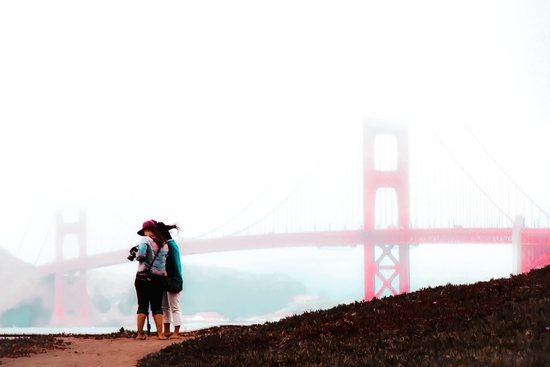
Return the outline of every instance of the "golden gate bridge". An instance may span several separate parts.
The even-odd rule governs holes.
[[[248,205],[227,222],[202,234],[178,241],[182,255],[227,251],[308,246],[364,246],[364,300],[387,294],[409,292],[409,245],[439,243],[512,245],[514,250],[514,272],[519,273],[550,263],[550,217],[520,189],[483,147],[467,127],[474,144],[468,144],[468,149],[453,149],[453,141],[445,141],[428,125],[411,127],[401,123],[385,121],[368,121],[363,124],[361,133],[352,132],[334,141],[315,165],[306,170],[290,173],[266,189]],[[55,261],[39,266],[41,274],[55,274],[55,296],[54,323],[85,324],[89,323],[85,271],[126,262],[127,248],[93,253],[94,246],[88,246],[86,235],[86,213],[82,210],[78,221],[66,222],[59,212],[56,218]],[[69,235],[77,237],[79,256],[71,259],[64,257],[65,238]],[[455,139],[454,143],[465,144],[461,139]]]

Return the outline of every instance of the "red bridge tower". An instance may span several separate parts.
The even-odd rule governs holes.
[[[400,229],[409,229],[409,212],[408,169],[409,165],[408,152],[408,130],[405,124],[382,122],[368,122],[364,123],[363,132],[363,196],[364,230],[383,229],[375,227],[383,225]],[[364,246],[364,289],[365,301],[380,296],[386,291],[395,294],[409,291],[409,244],[376,243],[372,241],[365,241]],[[380,218],[381,212],[378,207],[392,208],[395,213],[390,213],[385,222]]]
[[[58,211],[56,217],[56,262],[60,266],[55,272],[55,306],[52,324],[57,325],[69,326],[88,325],[90,320],[89,319],[87,303],[86,274],[86,270],[82,269],[75,271],[64,271],[63,268],[65,241],[68,236],[76,236],[79,253],[77,257],[82,258],[86,257],[86,221],[85,210],[80,210],[78,221],[74,222],[64,222],[62,213]]]

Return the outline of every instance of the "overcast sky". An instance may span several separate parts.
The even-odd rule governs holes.
[[[322,151],[344,127],[357,128],[366,118],[429,121],[444,128],[445,124],[466,123],[521,188],[550,213],[550,178],[548,146],[550,135],[550,4],[546,1],[280,1],[274,2],[240,1],[153,2],[137,1],[42,1],[4,0],[0,2],[0,123],[2,127],[0,201],[0,220],[6,230],[0,244],[26,261],[34,262],[44,242],[53,241],[51,225],[55,210],[89,206],[91,219],[104,222],[88,235],[108,248],[113,242],[131,240],[142,221],[152,217],[181,224],[189,233],[215,227],[239,211],[288,164],[304,161],[308,153]]]

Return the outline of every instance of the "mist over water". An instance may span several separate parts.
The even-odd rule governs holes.
[[[0,276],[14,281],[3,284],[0,305],[0,332],[77,329],[73,326],[52,326],[54,277],[39,277],[36,268],[53,262],[56,255],[56,213],[61,213],[64,222],[77,221],[83,209],[86,216],[86,255],[129,249],[140,241],[136,233],[143,221],[152,218],[180,225],[179,246],[191,239],[226,236],[361,229],[362,223],[362,125],[365,120],[398,121],[409,124],[412,137],[418,126],[428,123],[466,168],[471,163],[482,184],[496,186],[505,181],[485,153],[493,157],[501,168],[545,213],[550,213],[550,170],[544,168],[550,125],[550,5],[543,0],[515,2],[489,1],[448,4],[432,1],[388,4],[373,1],[334,3],[299,1],[265,4],[243,1],[202,4],[152,4],[124,1],[81,4],[65,1],[0,2],[0,103],[0,121],[5,135],[0,150],[3,173],[0,183],[0,220],[7,229],[0,240],[0,252],[5,260]],[[193,254],[182,257],[186,287],[182,302],[187,330],[212,324],[262,322],[291,314],[364,299],[364,247],[358,246],[316,246]],[[450,283],[468,283],[507,276],[513,272],[512,245],[478,244],[422,244],[410,246],[410,290]],[[121,257],[120,264],[87,271],[86,290],[93,327],[91,333],[134,327],[136,306],[133,280],[137,264]],[[411,148],[411,157],[421,157],[411,167],[418,178],[422,172],[439,173],[439,177],[412,182],[410,195],[431,194],[436,188],[456,186],[444,203],[458,201],[466,181],[443,182],[451,177],[453,161],[436,148],[439,143],[423,131]],[[63,259],[80,258],[78,237],[65,237]],[[428,222],[429,203],[410,204],[417,223]],[[464,126],[471,130],[487,153],[472,143]],[[459,220],[446,212],[440,219],[449,222]],[[498,187],[495,192],[511,199],[510,193]]]

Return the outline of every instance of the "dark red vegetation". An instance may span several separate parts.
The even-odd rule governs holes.
[[[14,358],[30,356],[32,354],[39,354],[52,349],[65,349],[72,342],[66,342],[63,338],[71,336],[86,339],[90,338],[102,340],[102,339],[125,338],[135,338],[137,334],[135,331],[127,330],[122,328],[117,332],[102,335],[92,334],[67,334],[63,333],[59,334],[40,335],[26,334],[15,334],[11,335],[5,334],[0,337],[0,358],[5,357]]]
[[[25,357],[34,354],[42,353],[50,349],[63,349],[67,347],[63,340],[59,339],[52,335],[31,335],[29,336],[24,336],[4,337],[0,339],[0,358],[5,357],[15,358],[20,357]]]
[[[550,266],[515,276],[467,285],[449,285],[423,289],[411,293],[337,306],[331,309],[308,312],[283,319],[278,322],[249,326],[212,328],[195,332],[195,338],[165,348],[142,359],[138,367],[163,366],[550,366]]]

